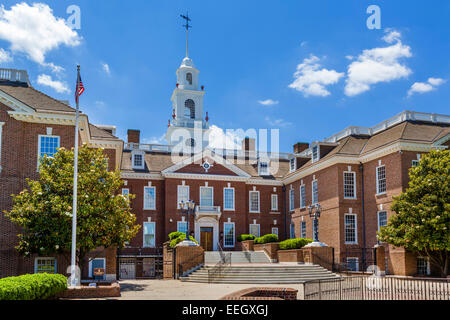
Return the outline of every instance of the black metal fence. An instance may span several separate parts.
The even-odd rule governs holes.
[[[307,300],[450,300],[450,279],[403,278],[393,277],[361,276],[355,276],[353,277],[344,277],[334,280],[319,280],[306,282],[304,286],[304,299]]]

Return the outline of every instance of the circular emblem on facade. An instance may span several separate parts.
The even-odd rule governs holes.
[[[209,162],[205,160],[202,165],[202,166],[207,173],[208,171],[212,166]]]

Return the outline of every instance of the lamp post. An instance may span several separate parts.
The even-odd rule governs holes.
[[[195,209],[195,203],[192,199],[187,201],[180,201],[179,206],[182,214],[186,214],[187,216],[187,221],[186,236],[185,240],[178,244],[178,245],[185,246],[197,246],[196,242],[191,241],[189,237],[189,214],[193,213]]]
[[[319,239],[319,220],[321,213],[322,208],[321,208],[320,204],[316,203],[317,204],[311,205],[308,207],[309,213],[309,217],[314,220],[313,221],[313,242],[307,245],[306,247],[318,247],[318,246],[322,247],[326,247],[327,245],[320,242]]]

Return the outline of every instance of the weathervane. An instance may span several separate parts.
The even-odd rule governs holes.
[[[188,15],[188,13],[185,14],[187,15],[180,15],[181,18],[186,20],[186,24],[182,26],[186,28],[186,57],[188,57],[188,36],[189,28],[192,28],[192,26],[188,24],[191,20]]]

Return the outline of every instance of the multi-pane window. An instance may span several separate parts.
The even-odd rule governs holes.
[[[417,274],[422,275],[430,275],[430,268],[429,259],[425,257],[417,257]]]
[[[179,232],[186,233],[187,231],[187,222],[185,221],[178,221],[177,224],[177,231]]]
[[[271,210],[273,211],[277,211],[278,209],[278,195],[274,194],[272,194],[271,197]]]
[[[58,148],[60,147],[60,137],[56,136],[40,135],[39,138],[39,158],[41,158],[45,156],[49,157],[53,157],[56,153]]]
[[[302,221],[300,226],[301,232],[301,238],[306,238],[306,222],[304,221]]]
[[[56,273],[57,269],[56,265],[57,265],[56,259],[54,258],[36,258],[35,263],[35,273]]]
[[[314,180],[312,183],[312,204],[317,204],[318,202],[318,184],[317,180]]]
[[[359,271],[359,260],[360,259],[351,257],[347,258],[347,269],[350,271]]]
[[[146,247],[155,247],[155,222],[144,222],[143,235],[144,233],[143,243],[144,241],[143,246]]]
[[[234,223],[224,223],[224,247],[234,247],[235,245],[235,236]]]
[[[204,206],[211,207],[213,206],[213,187],[200,187],[200,206]]]
[[[305,208],[306,206],[306,189],[305,185],[301,185],[300,188],[300,208]]]
[[[290,239],[294,239],[295,237],[295,225],[296,224],[292,223],[290,225]]]
[[[377,194],[382,194],[386,192],[386,175],[385,166],[380,166],[376,168],[376,174],[377,186],[376,184],[377,190]]]
[[[143,166],[143,155],[141,154],[134,154],[133,157],[133,168],[142,168]]]
[[[314,145],[312,148],[312,162],[315,162],[319,160],[320,156],[319,151],[319,147],[318,145]]]
[[[269,175],[269,163],[267,162],[260,161],[259,164],[259,175]]]
[[[354,172],[344,172],[344,198],[349,199],[355,199],[356,197],[356,192],[355,188],[356,182],[356,173]]]
[[[387,212],[385,211],[379,211],[378,214],[378,229],[379,231],[381,227],[385,227],[387,224]]]
[[[294,189],[290,189],[289,198],[289,207],[290,211],[293,211],[295,206],[294,205],[294,199],[295,201],[294,197],[295,191]]]
[[[292,158],[291,160],[290,158],[290,172],[295,171],[296,167],[296,158]]]
[[[278,227],[272,227],[271,233],[277,235],[278,237]]]
[[[417,167],[419,165],[420,161],[421,160],[412,160],[412,167]]]
[[[156,196],[155,187],[144,187],[144,210],[154,210],[156,209],[156,205],[155,196]]]
[[[235,189],[233,188],[224,188],[224,210],[228,210],[232,211],[235,210]]]
[[[185,203],[189,201],[189,186],[181,185],[180,184],[177,188],[177,206],[178,210],[180,208],[179,205],[182,200]]]
[[[260,203],[259,196],[259,191],[250,191],[249,196],[249,206],[250,212],[254,212],[258,213],[260,209],[259,208]]]
[[[345,243],[349,244],[353,244],[357,243],[357,226],[356,215],[354,214],[345,214],[344,216],[345,236]]]
[[[260,225],[258,224],[250,224],[249,229],[249,233],[255,236],[256,237],[260,237]]]

